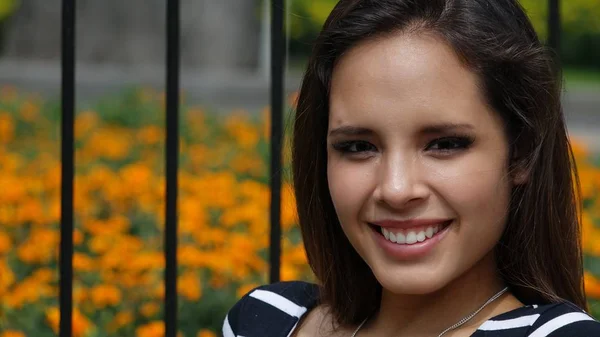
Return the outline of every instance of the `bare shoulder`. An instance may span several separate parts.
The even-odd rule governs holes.
[[[348,335],[348,330],[337,326],[333,321],[329,308],[323,305],[318,305],[306,314],[291,337],[340,337]]]

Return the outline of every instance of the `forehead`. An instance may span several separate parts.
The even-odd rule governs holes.
[[[381,122],[390,126],[417,120],[423,122],[439,122],[441,118],[449,122],[471,121],[476,122],[489,117],[489,110],[478,86],[478,77],[462,63],[449,45],[433,35],[397,33],[365,41],[352,48],[340,58],[333,71],[330,99],[330,128],[348,123]]]

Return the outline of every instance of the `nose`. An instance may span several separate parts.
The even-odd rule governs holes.
[[[378,183],[374,192],[375,201],[386,204],[391,208],[400,209],[406,208],[423,201],[429,196],[430,191],[425,181],[425,168],[421,167],[418,158],[412,158],[408,156],[402,156],[399,155],[387,158],[381,162]]]

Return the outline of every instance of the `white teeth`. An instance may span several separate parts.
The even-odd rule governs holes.
[[[425,234],[427,238],[431,238],[433,236],[434,232],[434,228],[430,227],[429,226],[426,230]]]
[[[390,236],[389,240],[395,243],[396,243],[396,238],[395,234],[390,232]]]
[[[396,243],[401,244],[406,244],[406,238],[404,234],[402,233],[396,233]]]
[[[410,230],[406,236],[406,243],[408,244],[412,244],[417,242],[417,236],[415,232]]]
[[[437,233],[440,231],[441,225],[436,225],[434,226],[429,226],[420,230],[412,230],[408,231],[402,230],[398,230],[397,232],[393,232],[388,229],[381,227],[381,231],[386,240],[399,244],[413,244],[418,242],[422,242],[433,237]]]

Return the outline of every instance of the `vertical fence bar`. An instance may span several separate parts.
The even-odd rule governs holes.
[[[180,5],[179,0],[167,0],[167,18],[166,23],[167,27],[166,56],[166,175],[166,204],[164,249],[166,266],[165,271],[165,300],[164,313],[165,335],[169,337],[176,337],[177,327],[177,209],[179,145],[179,79],[180,57],[179,45]]]
[[[280,278],[281,234],[280,213],[281,215],[281,169],[282,127],[284,84],[285,40],[283,25],[284,5],[284,0],[272,0],[271,15],[271,146],[270,175],[271,179],[270,184],[271,195],[270,212],[270,273],[269,278],[271,283],[278,282]]]
[[[561,28],[560,21],[560,0],[549,0],[548,7],[548,44],[555,52],[558,58],[560,54],[560,32]]]
[[[72,337],[72,304],[73,268],[72,264],[73,250],[73,223],[74,155],[74,123],[75,89],[75,0],[62,0],[61,54],[61,122],[61,208],[59,261],[60,275],[59,300],[60,314],[59,337]]]

